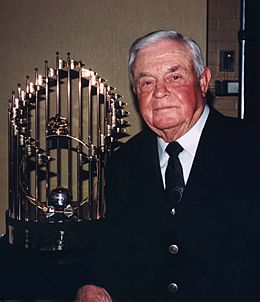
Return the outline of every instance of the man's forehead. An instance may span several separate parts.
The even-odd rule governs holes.
[[[179,64],[175,64],[174,65],[164,66],[161,70],[164,74],[173,73],[171,72],[180,71],[184,71],[187,69],[183,66]],[[152,76],[152,74],[149,70],[145,70],[139,69],[141,70],[136,70],[137,79],[138,78],[150,76]]]
[[[146,76],[150,74],[151,73],[161,73],[166,74],[172,72],[179,71],[188,72],[192,70],[193,70],[193,65],[192,61],[191,56],[187,55],[172,55],[174,56],[169,55],[167,56],[155,56],[157,57],[149,56],[140,56],[140,57],[136,59],[135,63],[133,66],[133,73],[137,76],[138,74],[138,77],[142,76]]]

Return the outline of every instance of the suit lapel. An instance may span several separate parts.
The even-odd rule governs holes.
[[[146,137],[143,144],[141,154],[141,161],[140,161],[143,171],[142,175],[146,175],[144,180],[146,184],[150,187],[150,190],[154,188],[159,188],[160,190],[163,189],[163,183],[160,168],[159,160],[157,143],[157,139],[155,135],[149,131],[147,131]]]
[[[139,204],[141,213],[145,213],[147,219],[146,228],[152,228],[156,220],[161,219],[161,212],[165,204],[164,195],[165,195],[161,173],[158,155],[157,144],[157,140],[156,136],[148,130],[146,130],[140,145],[140,151],[138,156],[139,160],[138,171],[137,175],[138,181],[138,192],[136,192],[138,196],[136,198],[141,201]]]
[[[218,157],[220,153],[219,149],[221,137],[219,137],[219,133],[218,129],[222,128],[222,123],[219,122],[219,118],[217,114],[212,108],[204,128],[202,132],[201,136],[194,160],[189,177],[185,190],[184,198],[190,199],[191,195],[198,198],[204,198],[207,192],[211,192],[212,186],[214,186],[217,179],[218,179],[217,175],[219,170],[219,161]]]

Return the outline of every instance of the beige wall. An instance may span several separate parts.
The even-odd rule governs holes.
[[[139,129],[139,123],[132,105],[128,86],[127,65],[127,51],[132,40],[147,32],[162,28],[176,30],[190,36],[199,42],[205,55],[206,49],[206,19],[207,9],[206,0],[98,0],[94,1],[86,0],[0,0],[0,46],[1,67],[0,72],[0,100],[1,104],[0,119],[1,142],[0,147],[0,178],[1,188],[0,211],[0,232],[4,232],[4,213],[7,208],[8,179],[7,170],[7,118],[8,100],[19,82],[24,83],[26,74],[33,76],[35,66],[42,72],[45,58],[49,61],[50,65],[54,64],[56,51],[60,52],[61,56],[65,59],[67,51],[71,52],[71,57],[76,60],[81,60],[89,67],[108,79],[109,83],[117,87],[118,93],[123,94],[129,105],[128,109],[132,114],[129,120],[133,126],[129,130],[130,135],[136,133]]]

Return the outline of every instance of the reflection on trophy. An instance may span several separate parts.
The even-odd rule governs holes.
[[[9,209],[7,215],[7,224],[10,244],[31,248],[35,248],[51,250],[60,250],[66,248],[65,242],[75,230],[75,225],[86,222],[104,218],[106,213],[106,206],[104,194],[104,169],[108,158],[115,148],[119,146],[121,137],[127,136],[125,129],[129,124],[124,118],[129,115],[124,109],[126,103],[122,102],[122,97],[104,79],[91,69],[85,68],[83,62],[72,60],[68,52],[66,60],[62,60],[57,52],[56,57],[56,68],[50,68],[46,60],[42,76],[36,67],[33,81],[26,77],[25,90],[19,83],[17,93],[13,92],[12,98],[9,102]]]

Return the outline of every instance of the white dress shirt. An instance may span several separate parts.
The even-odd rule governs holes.
[[[186,184],[189,176],[198,145],[202,131],[206,122],[208,115],[210,110],[208,105],[205,105],[204,110],[201,116],[194,126],[190,130],[176,141],[182,146],[184,150],[179,154],[179,158],[182,166],[184,179],[185,184]],[[164,185],[165,187],[165,173],[169,158],[168,154],[165,150],[168,144],[162,138],[158,137],[157,139],[160,164],[161,171]]]

